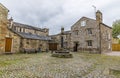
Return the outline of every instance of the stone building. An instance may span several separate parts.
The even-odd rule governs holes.
[[[67,45],[68,44],[67,46],[65,42],[64,45],[65,45],[64,48],[66,48],[66,45],[69,49],[70,50],[75,51],[90,52],[95,53],[99,53],[111,51],[111,47],[112,49],[111,45],[112,41],[111,42],[112,34],[112,28],[102,22],[103,21],[102,14],[99,10],[96,13],[96,19],[92,19],[87,17],[83,17],[79,20],[71,27],[71,31],[68,32],[70,32],[69,37],[66,37],[69,39],[67,39],[63,36],[66,36],[69,34],[66,35],[66,34],[61,35],[63,34],[58,34],[57,37],[60,37],[57,39],[61,42],[59,44],[63,43],[62,42],[62,40],[65,41],[64,39],[69,40],[68,41]],[[62,39],[61,39],[62,37],[64,38]],[[62,44],[61,47],[63,47]]]
[[[53,48],[57,47],[56,48],[55,50],[60,50],[62,48],[66,49],[70,49],[70,47],[71,43],[70,45],[71,39],[71,31],[64,31],[64,28],[62,26],[61,31],[59,34],[53,35],[51,37],[53,41],[54,39],[53,43],[52,42],[50,46],[51,46],[52,49],[52,44],[53,44]]]
[[[48,48],[49,50],[48,46],[49,40],[50,40],[52,39],[48,36],[49,34],[49,29],[45,28],[42,29],[40,28],[28,25],[15,22],[13,22],[13,19],[9,19],[9,23],[8,28],[9,29],[8,33],[11,38],[12,41],[11,46],[11,51],[14,52],[18,52],[28,50],[32,50],[37,51],[39,49],[42,51],[46,51]]]
[[[40,28],[33,26],[28,25],[15,22],[14,22],[12,18],[8,20],[7,17],[8,13],[8,9],[6,8],[1,4],[0,5],[0,53],[7,52],[14,52],[27,51],[29,50],[30,52],[30,50],[35,52],[36,51],[45,51],[49,49],[48,46],[48,44],[51,39],[49,36],[49,29],[47,28]]]
[[[9,10],[4,6],[0,3],[0,52],[4,52],[5,51],[5,47],[3,46],[5,46],[5,42],[7,35],[7,24],[8,22],[7,17]]]

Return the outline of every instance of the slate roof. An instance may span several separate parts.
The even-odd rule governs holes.
[[[0,7],[2,7],[2,8],[7,10],[9,13],[9,11],[4,5],[0,3]]]
[[[71,31],[65,31],[62,33],[67,34],[71,34]]]
[[[64,35],[71,34],[71,33],[70,29],[69,31],[64,31],[63,33]],[[49,35],[52,37],[62,34],[60,33],[53,35]]]
[[[51,37],[47,36],[42,36],[35,34],[27,33],[21,32],[17,32],[12,29],[9,29],[18,35],[23,38],[30,39],[41,40],[45,40],[46,41],[51,40]]]
[[[26,33],[18,32],[19,35],[24,38],[31,39],[44,40],[51,40],[51,38],[46,36],[41,36],[34,34]]]
[[[13,26],[26,28],[31,29],[32,29],[44,32],[44,30],[40,28],[29,25],[25,24],[17,23],[18,22],[13,22]]]

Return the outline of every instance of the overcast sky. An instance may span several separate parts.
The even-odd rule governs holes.
[[[49,28],[50,30],[50,34],[55,34],[59,32],[60,32],[61,27],[64,27],[66,31],[67,30],[70,30],[71,26],[76,22],[83,16],[84,16],[95,19],[95,11],[92,5],[96,6],[96,9],[99,9],[103,14],[103,22],[108,25],[111,26],[112,26],[113,21],[120,19],[120,0],[0,0],[0,4],[1,2],[4,6],[8,8],[10,12],[9,13],[9,17],[13,17],[14,21],[21,23],[22,23],[30,25],[44,28],[45,27]]]

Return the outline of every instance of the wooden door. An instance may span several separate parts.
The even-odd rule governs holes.
[[[57,43],[49,43],[49,50],[57,50]]]
[[[5,48],[5,52],[11,52],[12,40],[12,38],[6,38]]]

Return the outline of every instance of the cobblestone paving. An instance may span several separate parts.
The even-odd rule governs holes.
[[[49,53],[40,53],[38,54],[24,54],[10,55],[6,55],[0,56],[0,78],[117,78],[113,75],[110,75],[109,72],[109,68],[115,66],[119,65],[120,59],[120,57],[115,57],[101,55],[93,54],[74,53],[73,54],[73,58],[59,58],[51,57],[51,54]],[[112,63],[113,62],[115,63]]]

